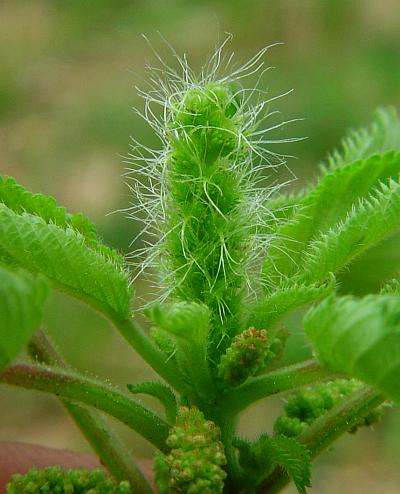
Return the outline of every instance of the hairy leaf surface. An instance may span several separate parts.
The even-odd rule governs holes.
[[[14,178],[0,176],[0,201],[15,212],[19,214],[26,212],[40,217],[47,223],[53,223],[62,227],[70,226],[75,228],[81,232],[85,237],[92,239],[96,238],[96,226],[82,214],[73,215],[68,213],[64,207],[58,206],[56,201],[53,197],[31,192],[16,182]]]
[[[398,182],[390,181],[388,185],[382,185],[368,199],[363,201],[356,207],[352,211],[345,221],[321,236],[311,244],[302,262],[302,268],[303,272],[300,278],[303,282],[315,282],[324,280],[329,273],[336,273],[360,254],[383,239],[388,235],[400,227],[400,186]]]
[[[352,131],[343,139],[340,150],[335,150],[329,157],[326,164],[322,164],[321,168],[322,172],[322,177],[327,174],[332,175],[337,168],[346,167],[357,161],[366,161],[374,155],[381,154],[391,151],[400,151],[400,121],[396,109],[392,107],[378,109],[374,115],[374,119],[370,126]],[[278,228],[293,218],[294,214],[304,202],[308,196],[313,194],[313,190],[315,186],[310,185],[295,193],[288,194],[282,194],[277,197],[270,200],[267,205],[271,218],[268,223],[272,229]],[[379,177],[381,180],[390,175],[384,173]],[[290,254],[288,249],[287,255],[289,258]],[[340,173],[337,178],[340,179]]]
[[[71,214],[63,207],[59,206],[53,197],[37,193],[32,193],[19,184],[11,177],[4,177],[0,176],[0,202],[18,214],[27,213],[40,217],[48,224],[54,224],[64,229],[70,227],[82,234],[87,244],[119,264],[123,264],[123,258],[116,251],[101,243],[98,237],[96,227],[83,213]]]
[[[26,343],[37,327],[41,320],[43,305],[46,299],[48,292],[48,285],[43,277],[33,275],[20,269],[14,271],[8,270],[0,266],[0,369],[12,361]]]
[[[296,486],[297,489],[300,494],[305,494],[306,488],[311,486],[311,463],[310,454],[307,448],[294,439],[283,436],[274,436],[269,442],[267,452],[270,455],[271,459],[283,467]]]
[[[247,327],[252,326],[259,328],[269,328],[287,314],[292,311],[300,307],[328,296],[333,291],[335,284],[333,277],[329,283],[318,285],[314,284],[308,285],[295,283],[283,285],[278,288],[272,293],[266,295],[265,299],[257,303],[251,310],[249,318],[246,325]]]
[[[355,162],[347,166],[335,170],[331,173],[324,175],[316,188],[304,197],[292,218],[277,231],[277,239],[270,247],[264,265],[264,273],[266,284],[272,287],[284,283],[287,279],[305,271],[303,261],[315,239],[320,238],[343,221],[358,206],[360,199],[370,197],[370,192],[381,182],[387,182],[392,177],[398,178],[400,170],[400,153],[390,152],[382,155],[377,155],[365,160]]]
[[[304,319],[305,330],[315,349],[318,358],[321,363],[335,371],[348,374],[376,387],[393,400],[400,404],[400,386],[398,377],[400,372],[400,295],[382,294],[380,295],[370,295],[360,299],[349,296],[338,298],[330,297],[319,305],[308,312]]]
[[[367,158],[375,154],[379,154],[392,150],[400,151],[400,122],[395,108],[391,107],[387,108],[381,108],[376,111],[374,119],[369,127],[359,129],[351,132],[342,140],[342,149],[334,151],[328,160],[328,169],[332,169],[344,166],[354,161]]]
[[[87,244],[83,235],[78,231],[68,226],[64,229],[52,223],[47,223],[42,217],[26,213],[18,214],[0,202],[0,251],[4,257],[32,272],[40,272],[47,276],[57,287],[77,297],[85,300],[106,312],[114,314],[122,319],[129,317],[130,292],[127,273],[120,264]]]

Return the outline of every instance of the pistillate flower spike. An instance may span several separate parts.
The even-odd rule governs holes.
[[[248,90],[241,87],[239,81],[256,73],[261,77],[265,70],[263,58],[269,47],[263,49],[239,69],[231,69],[231,75],[218,76],[224,63],[223,43],[197,78],[189,67],[186,58],[173,53],[178,62],[179,71],[169,67],[157,56],[162,65],[161,69],[151,69],[152,89],[148,92],[140,92],[146,102],[143,116],[156,132],[164,147],[159,151],[150,150],[136,142],[128,161],[134,168],[129,172],[131,189],[136,197],[137,205],[130,211],[131,215],[145,223],[144,232],[154,236],[156,241],[133,253],[136,259],[143,253],[145,258],[140,264],[141,270],[154,266],[163,275],[159,283],[163,289],[162,299],[197,301],[208,306],[211,311],[211,333],[214,347],[228,336],[226,343],[219,347],[222,352],[231,338],[241,330],[241,311],[243,298],[256,292],[258,262],[271,236],[271,229],[266,226],[271,215],[266,206],[267,200],[276,187],[261,187],[261,181],[265,179],[265,171],[285,162],[285,157],[269,149],[275,141],[266,137],[267,133],[283,126],[286,122],[268,126],[263,123],[275,114],[268,107],[273,98],[253,103],[254,98],[264,93],[258,87]],[[161,116],[157,116],[153,104],[162,106]],[[229,66],[233,57],[228,57]]]
[[[362,388],[363,384],[357,380],[351,379],[339,379],[334,381],[320,384],[310,387],[304,389],[290,397],[285,405],[286,414],[278,418],[274,425],[275,432],[289,437],[296,437],[318,418],[347,396]],[[364,426],[369,426],[376,422],[381,418],[382,412],[380,408],[372,411],[348,432],[356,432],[359,427]]]
[[[202,413],[195,407],[180,407],[178,413],[176,424],[171,430],[167,442],[171,450],[167,455],[158,455],[155,464],[155,478],[161,494],[222,494],[226,473],[222,468],[226,462],[223,444],[220,440],[220,429],[211,421],[207,421]]]
[[[105,473],[101,469],[96,469],[89,471],[85,469],[76,469],[64,470],[57,466],[40,469],[34,468],[24,475],[17,474],[13,476],[6,489],[7,494],[35,494],[39,493],[76,494],[133,494],[128,481],[118,482],[106,477]]]

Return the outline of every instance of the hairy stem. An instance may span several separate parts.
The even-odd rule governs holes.
[[[310,450],[311,457],[315,458],[322,452],[340,436],[354,427],[367,415],[378,406],[385,401],[386,398],[369,386],[365,386],[359,391],[351,395],[342,401],[324,415],[319,418],[301,434],[296,438]],[[274,494],[279,492],[290,480],[287,474],[279,466],[257,487],[256,494]]]
[[[92,406],[109,414],[124,423],[137,432],[162,451],[168,450],[165,442],[168,435],[169,426],[165,421],[133,399],[128,395],[113,387],[70,371],[49,368],[37,365],[22,364],[9,367],[0,374],[0,382],[30,389],[34,389],[54,394],[61,398],[73,400]]]
[[[252,378],[233,390],[231,396],[224,400],[224,409],[228,410],[230,414],[235,415],[256,401],[269,396],[310,384],[319,380],[333,377],[332,373],[323,368],[314,360],[309,360],[304,362],[280,368],[269,373]]]
[[[172,360],[168,360],[168,356],[159,349],[158,347],[138,324],[132,320],[122,321],[114,318],[112,322],[125,339],[150,366],[168,383],[178,391],[184,391],[184,384],[180,376],[179,370]]]
[[[69,400],[61,399],[62,403],[104,465],[113,477],[120,481],[128,480],[135,491],[139,494],[150,494],[153,492],[151,487],[134,460],[131,453],[122,442],[118,436],[109,426],[99,413],[95,410],[91,410],[87,407],[73,402]],[[57,365],[62,368],[68,368],[66,363],[43,331],[39,330],[31,339],[28,346],[28,351],[31,356],[39,362],[48,365]]]

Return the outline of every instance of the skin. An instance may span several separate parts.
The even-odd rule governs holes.
[[[5,486],[13,473],[26,473],[30,468],[37,467],[42,467],[58,465],[67,468],[77,468],[82,467],[92,469],[101,466],[98,460],[91,455],[56,449],[52,449],[30,444],[17,442],[0,442],[0,494],[5,494]],[[151,477],[151,463],[147,460],[141,460],[138,463],[148,477]]]

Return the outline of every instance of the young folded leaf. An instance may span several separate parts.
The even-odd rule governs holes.
[[[295,439],[282,436],[275,436],[270,441],[268,447],[268,452],[272,460],[282,466],[287,472],[294,482],[299,493],[304,494],[306,493],[306,488],[311,486],[311,461],[310,454],[307,447],[297,442]]]
[[[189,387],[194,388],[198,394],[202,395],[208,400],[212,400],[212,384],[207,351],[207,338],[209,334],[210,320],[210,311],[207,306],[194,302],[186,302],[182,301],[167,306],[163,306],[156,304],[146,310],[146,314],[158,327],[174,344],[176,350],[173,355],[177,362],[183,376]]]
[[[313,345],[318,359],[322,364],[337,372],[344,373],[357,378],[375,387],[394,401],[400,404],[400,387],[398,378],[400,371],[400,299],[399,295],[382,294],[380,295],[370,295],[360,299],[349,296],[338,298],[331,297],[309,311],[304,319],[305,330]]]
[[[42,309],[48,293],[48,286],[44,278],[40,276],[33,275],[20,269],[16,271],[8,270],[0,266],[0,370],[14,359],[22,348],[27,342],[39,324],[42,316]]]

